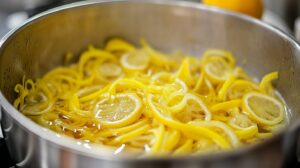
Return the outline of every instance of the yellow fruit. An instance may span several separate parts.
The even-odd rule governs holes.
[[[203,0],[203,3],[209,5],[216,6],[222,8],[231,10],[243,13],[260,19],[263,13],[263,2],[260,0]]]
[[[159,104],[155,103],[153,99],[154,99],[154,95],[148,95],[147,98],[148,104],[153,113],[155,119],[161,123],[169,127],[177,130],[180,131],[185,134],[189,137],[192,137],[196,139],[203,136],[209,138],[217,144],[220,148],[225,149],[229,149],[230,145],[227,140],[214,131],[211,130],[201,126],[197,126],[189,124],[185,124],[174,120],[164,115],[165,113],[163,107],[159,106]]]
[[[187,93],[182,99],[181,97],[181,102],[178,103],[170,107],[170,110],[174,113],[183,113],[183,115],[187,117],[191,117],[192,113],[200,113],[203,111],[205,118],[204,116],[204,120],[208,121],[211,120],[211,113],[201,99],[195,95],[190,93]],[[171,100],[167,101],[170,102],[171,102]],[[183,117],[180,118],[183,119]]]
[[[99,136],[104,137],[109,137],[128,133],[129,132],[131,132],[143,126],[147,125],[148,120],[147,119],[143,119],[135,123],[125,127],[119,128],[114,128],[102,131],[99,133],[98,134]]]
[[[222,101],[224,101],[226,98],[226,94],[228,90],[228,89],[233,82],[235,81],[235,77],[232,75],[230,75],[226,81],[224,83],[220,89],[217,96],[217,100]]]
[[[182,63],[177,73],[178,78],[179,78],[184,81],[190,86],[194,84],[194,83],[191,73],[190,67],[190,63],[189,58],[185,58],[182,62]]]
[[[232,101],[228,101],[220,103],[214,105],[210,108],[212,112],[216,112],[222,110],[228,110],[235,107],[239,107],[241,103],[241,100],[230,100]]]
[[[247,112],[248,112],[250,117],[255,121],[261,124],[266,125],[274,125],[280,123],[283,119],[285,110],[283,105],[279,101],[272,97],[259,93],[252,92],[247,94],[243,97],[243,109]]]
[[[162,71],[164,72],[159,72],[155,74],[151,77],[151,81],[152,80],[154,84],[161,85],[169,83],[171,83],[172,78],[172,74]]]
[[[142,104],[140,99],[136,94],[130,93],[124,93],[120,94],[117,94],[114,99],[112,98],[105,98],[98,102],[95,109],[95,118],[99,119],[100,120],[102,125],[109,127],[121,127],[132,123],[138,119],[140,117]]]
[[[134,51],[135,49],[135,47],[131,44],[121,39],[117,38],[112,38],[114,39],[109,40],[105,47],[105,50],[112,52],[117,51],[123,51],[127,52],[130,51]]]
[[[257,125],[253,125],[253,126],[248,127],[241,130],[239,130],[235,131],[235,134],[241,139],[242,139],[246,140],[251,138],[258,134],[258,129]]]
[[[122,66],[126,69],[131,70],[142,70],[146,69],[150,61],[150,59],[146,52],[142,50],[136,50],[138,51],[134,51],[126,53],[122,56],[120,61],[121,61]]]
[[[189,124],[194,125],[201,126],[209,128],[213,130],[215,128],[222,130],[222,131],[227,137],[229,139],[232,146],[237,146],[239,145],[239,141],[233,130],[224,123],[219,121],[207,121],[195,120],[191,122],[189,122]]]
[[[174,151],[173,155],[178,156],[182,156],[187,154],[191,152],[192,150],[193,144],[193,140],[189,139],[187,140],[178,148]]]
[[[102,76],[107,77],[116,77],[122,74],[122,69],[120,68],[121,67],[113,63],[105,63],[103,64],[99,67],[99,72]]]
[[[240,99],[247,93],[255,91],[259,91],[259,88],[257,84],[249,81],[243,80],[237,80],[232,83],[232,84],[228,89],[226,94],[227,94],[228,99],[232,100],[235,99]]]
[[[258,129],[257,124],[256,124],[249,119],[245,114],[238,114],[229,120],[228,125],[229,125],[236,130],[235,132],[240,139],[246,139],[250,138],[254,136],[258,133]]]
[[[204,73],[207,77],[213,84],[225,82],[232,73],[232,69],[229,65],[229,64],[224,61],[225,60],[219,59],[214,61],[208,62],[208,63],[204,65]]]
[[[236,129],[241,130],[249,127],[255,125],[254,122],[253,122],[249,119],[247,115],[243,114],[238,114],[236,115],[230,120],[228,124],[233,128]]]
[[[236,63],[236,62],[231,52],[224,50],[212,49],[210,49],[206,51],[203,54],[202,63],[205,64],[206,62],[210,62],[218,59],[222,59],[223,60],[227,63],[232,67],[234,67]]]
[[[173,54],[163,53],[152,48],[143,40],[142,47],[136,48],[126,41],[116,38],[112,38],[103,50],[90,46],[88,50],[82,54],[78,64],[72,64],[67,67],[58,67],[35,81],[23,78],[22,83],[15,86],[15,92],[20,94],[14,103],[15,107],[41,125],[56,131],[78,139],[110,146],[117,149],[114,154],[124,153],[128,154],[132,150],[143,157],[149,155],[163,156],[188,154],[195,155],[237,148],[241,145],[253,144],[262,140],[275,133],[284,126],[287,120],[284,102],[276,96],[276,86],[272,85],[279,73],[275,72],[265,75],[259,84],[254,79],[246,74],[243,68],[236,66],[235,58],[228,50],[208,49],[199,57],[194,57],[178,52],[174,55],[181,58],[175,58]]]
[[[277,78],[278,80],[278,72],[273,72],[271,73],[270,73],[266,75],[263,77],[259,86],[262,92],[270,95],[274,92],[274,89],[272,85],[272,81],[276,80]]]

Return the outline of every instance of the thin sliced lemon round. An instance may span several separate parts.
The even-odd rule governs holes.
[[[180,79],[184,81],[190,86],[194,84],[194,81],[191,74],[190,66],[190,62],[189,58],[185,58],[182,62],[182,63],[179,69],[178,68],[177,77]]]
[[[262,92],[270,95],[274,95],[275,90],[274,89],[272,85],[272,81],[276,80],[277,78],[278,80],[278,72],[276,71],[274,72],[272,72],[268,74],[263,77],[259,86]]]
[[[217,60],[210,62],[204,65],[204,69],[203,71],[210,81],[215,84],[218,83],[220,83],[226,81],[232,72],[232,69],[229,64],[225,62],[225,61],[221,59],[217,59]]]
[[[227,135],[229,140],[233,147],[234,146],[238,146],[239,144],[239,142],[233,130],[224,123],[219,121],[207,121],[195,120],[191,122],[188,123],[194,125],[201,126],[209,128],[216,128],[220,129]]]
[[[121,127],[132,123],[138,119],[140,117],[142,104],[140,99],[136,94],[130,93],[121,93],[123,94],[118,94],[113,98],[105,98],[98,102],[95,109],[95,118],[99,119],[100,121],[103,126],[112,127]]]
[[[181,101],[175,105],[169,107],[172,112],[175,113],[181,113],[181,119],[183,119],[183,120],[187,117],[192,118],[190,117],[194,117],[193,114],[195,115],[196,114],[204,113],[204,120],[209,121],[211,120],[211,113],[208,109],[204,103],[200,98],[195,95],[190,93],[186,93],[184,97],[180,99],[182,100]],[[172,101],[172,100],[168,100],[167,103],[173,102]],[[173,97],[176,98],[176,97],[177,96]]]
[[[238,130],[242,130],[244,129],[252,126],[256,124],[254,122],[250,120],[248,116],[244,114],[238,114],[236,115],[232,118],[231,119],[228,123],[231,127]]]
[[[227,93],[227,98],[231,100],[236,99],[240,99],[247,93],[255,91],[259,91],[259,86],[252,82],[251,82],[244,80],[237,80],[232,83],[232,84],[228,89]]]
[[[157,106],[158,104],[153,102],[154,96],[152,95],[147,95],[147,100],[149,107],[152,111],[155,118],[155,119],[171,128],[178,130],[187,135],[196,139],[200,136],[201,137],[203,136],[211,139],[219,146],[223,149],[228,149],[230,148],[230,144],[226,141],[227,140],[214,131],[211,130],[204,127],[187,124],[182,123],[169,118],[170,117],[164,116],[164,112],[160,112],[165,110],[161,107]]]
[[[233,71],[233,75],[237,78],[235,79],[242,79],[250,81],[254,80],[244,71],[244,69],[238,66],[236,67],[235,67]]]
[[[105,50],[112,52],[115,51],[134,51],[135,49],[135,47],[131,44],[119,38],[114,38],[110,40],[109,40],[105,47]]]
[[[99,68],[99,73],[105,77],[116,77],[122,74],[122,70],[121,67],[113,63],[106,63],[102,64]]]
[[[243,114],[238,114],[229,120],[228,125],[235,129],[236,130],[235,132],[240,139],[248,139],[252,137],[253,137],[258,134],[258,129],[257,124],[250,120],[250,119],[247,115]]]
[[[257,125],[253,125],[253,126],[248,127],[241,130],[237,130],[236,129],[235,134],[241,139],[247,140],[256,136],[257,134],[258,136],[258,129]]]
[[[221,59],[225,61],[232,67],[234,67],[236,63],[234,58],[232,54],[230,52],[223,50],[214,49],[210,49],[210,50],[205,51],[203,55],[204,55],[203,58],[203,63],[213,61],[211,60]]]
[[[143,50],[137,50],[135,51],[129,52],[123,55],[120,60],[122,65],[125,69],[132,70],[143,70],[147,68],[150,62],[150,58],[147,53]]]
[[[155,74],[151,77],[151,81],[152,80],[154,84],[159,85],[168,84],[166,83],[171,83],[172,81],[172,77],[173,77],[171,73],[166,72],[162,71],[163,72],[159,72]]]
[[[247,94],[243,97],[243,107],[246,112],[248,112],[250,117],[257,122],[264,125],[274,125],[279,123],[283,120],[284,114],[284,106],[279,101],[272,97],[259,93],[252,92]]]

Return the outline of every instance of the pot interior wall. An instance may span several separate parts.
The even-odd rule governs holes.
[[[28,78],[37,78],[53,68],[62,65],[64,59],[64,55],[68,52],[73,52],[77,57],[90,43],[101,48],[107,39],[113,37],[120,37],[136,44],[139,43],[140,38],[144,38],[154,47],[167,52],[179,50],[192,54],[199,57],[205,48],[217,48],[226,49],[233,52],[237,59],[239,64],[245,68],[250,74],[260,78],[265,74],[269,72],[279,70],[280,76],[277,86],[292,112],[295,117],[291,118],[297,118],[299,113],[300,101],[299,95],[300,91],[300,53],[299,48],[284,37],[276,32],[270,30],[255,21],[249,21],[230,15],[226,15],[210,10],[193,7],[182,7],[170,5],[162,5],[139,3],[132,4],[128,3],[111,3],[89,5],[68,9],[39,18],[16,31],[13,36],[10,36],[2,46],[0,50],[0,85],[1,91],[8,100],[12,103],[16,95],[13,90],[16,83],[21,82],[23,74]]]

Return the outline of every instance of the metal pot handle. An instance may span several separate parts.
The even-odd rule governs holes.
[[[300,139],[300,121],[297,122],[291,126],[291,129],[289,129],[284,137],[283,142],[283,153],[284,155],[283,168],[296,168],[300,167],[300,163],[298,158],[300,153],[299,152],[299,147],[300,147],[298,143]]]
[[[10,157],[7,147],[5,139],[2,128],[2,121],[1,123],[2,116],[1,105],[0,108],[0,156],[2,161],[1,162],[1,166],[6,167],[12,167],[14,165],[12,159]]]

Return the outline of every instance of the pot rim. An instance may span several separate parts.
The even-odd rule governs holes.
[[[20,112],[6,99],[0,90],[0,104],[7,114],[15,120],[17,124],[26,130],[34,134],[38,137],[54,144],[58,145],[58,147],[69,151],[98,159],[110,160],[111,161],[131,162],[142,161],[140,162],[149,161],[156,161],[160,162],[165,161],[185,161],[192,160],[203,161],[223,159],[230,157],[234,157],[258,149],[283,137],[285,130],[287,133],[289,129],[295,125],[299,125],[300,121],[293,124],[290,124],[284,129],[277,134],[261,143],[253,145],[249,145],[235,149],[212,154],[206,154],[202,156],[165,157],[138,158],[130,157],[119,157],[104,155],[102,151],[104,149],[112,150],[105,145],[101,146],[101,151],[97,150],[98,145],[88,144],[83,142],[79,143],[73,138],[65,136],[43,127],[34,122]],[[218,13],[224,15],[237,18],[251,23],[273,32],[275,34],[286,40],[294,47],[300,51],[300,46],[294,37],[285,33],[281,30],[273,26],[252,17],[235,12],[221,9],[219,8],[203,5],[199,3],[193,2],[164,0],[166,1],[152,0],[105,0],[101,1],[94,0],[90,1],[85,1],[77,2],[57,7],[43,12],[34,16],[21,25],[8,32],[0,41],[0,50],[2,50],[8,40],[21,30],[32,23],[38,20],[59,12],[87,6],[106,4],[122,3],[139,4],[148,4],[172,6],[176,6],[184,8],[194,8],[200,10]],[[1,121],[1,114],[0,119]]]

